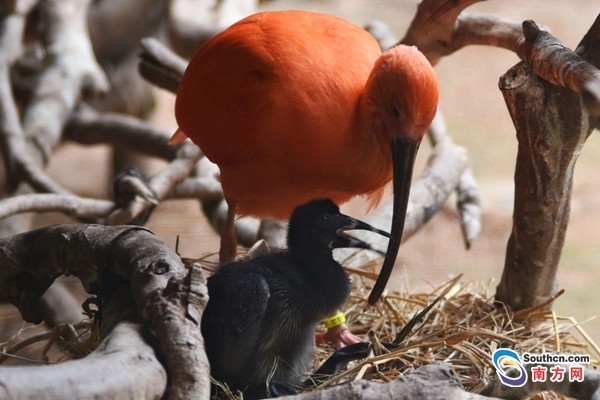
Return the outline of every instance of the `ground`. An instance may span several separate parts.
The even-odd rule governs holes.
[[[428,289],[430,283],[437,284],[458,273],[464,273],[464,280],[494,281],[489,288],[494,288],[500,278],[506,244],[511,228],[514,168],[517,144],[514,131],[497,85],[499,76],[518,61],[516,56],[504,50],[472,46],[442,60],[436,68],[441,84],[441,105],[450,131],[456,142],[468,148],[472,167],[481,187],[483,202],[483,231],[469,251],[464,250],[454,205],[452,201],[420,232],[401,248],[398,267],[391,283],[397,287],[408,284],[412,290]],[[560,315],[573,316],[581,323],[595,316],[600,312],[596,277],[600,256],[598,241],[600,234],[600,193],[596,188],[600,160],[595,156],[600,149],[600,143],[595,132],[589,139],[576,168],[571,220],[559,272],[559,286],[567,291],[556,303],[555,308]],[[470,11],[490,12],[517,20],[531,19],[546,26],[569,47],[574,48],[600,11],[597,3],[586,0],[528,0],[492,0],[471,6]],[[189,257],[198,257],[218,250],[218,238],[207,226],[194,201],[163,203],[150,220],[150,225],[169,245],[174,246],[176,235],[180,235],[180,254]],[[416,8],[417,0],[380,1],[370,0],[300,1],[278,0],[265,3],[265,8],[274,9],[299,8],[330,12],[362,24],[374,19],[381,19],[400,35],[404,32]],[[107,151],[99,148],[87,149],[65,145],[49,167],[64,182],[93,193],[100,189],[89,184],[98,181],[98,166],[108,159]],[[157,124],[171,129],[175,128],[173,117],[173,96],[159,91],[159,106],[152,117]],[[600,320],[595,319],[582,325],[596,340],[600,339]],[[345,207],[346,211],[360,215],[364,210],[359,202]],[[73,165],[86,165],[73,171]]]

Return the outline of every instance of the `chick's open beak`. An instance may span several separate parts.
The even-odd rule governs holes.
[[[420,143],[419,139],[408,137],[401,137],[396,139],[392,143],[393,181],[393,191],[394,195],[392,220],[391,235],[386,254],[379,276],[371,292],[368,300],[369,304],[373,304],[377,302],[384,290],[388,281],[394,266],[402,238],[414,166],[416,156]]]
[[[347,234],[346,231],[351,230],[365,230],[377,233],[383,236],[390,238],[390,234],[387,232],[376,228],[362,221],[342,214],[338,216],[339,220],[337,222],[339,227],[336,232],[336,237],[329,246],[332,248],[342,248],[349,247],[366,249],[375,251],[381,254],[385,254],[382,251],[374,248],[369,244],[359,239]]]

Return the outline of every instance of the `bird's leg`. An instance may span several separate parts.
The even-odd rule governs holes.
[[[315,335],[316,340],[322,342],[328,342],[334,345],[334,347],[338,349],[361,342],[364,341],[363,340],[351,333],[346,324],[345,314],[341,311],[323,321],[327,329],[327,332],[317,332]]]
[[[316,341],[327,342],[331,343],[337,350],[344,347],[364,341],[352,333],[351,333],[346,324],[345,323],[333,328],[328,328],[326,332],[317,332],[315,335]]]
[[[227,202],[228,207],[225,225],[221,234],[220,243],[219,262],[222,265],[235,261],[237,250],[237,242],[235,234],[235,221],[236,207],[233,202]]]

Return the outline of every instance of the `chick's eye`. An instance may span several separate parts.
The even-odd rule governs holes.
[[[331,223],[331,219],[330,218],[327,214],[322,214],[324,215],[321,215],[318,221],[318,226],[321,228],[325,228],[329,227]]]

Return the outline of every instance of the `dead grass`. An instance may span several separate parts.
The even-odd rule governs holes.
[[[366,337],[371,343],[371,352],[367,357],[350,363],[340,372],[332,376],[320,377],[319,384],[310,390],[324,389],[360,379],[366,379],[381,382],[389,381],[429,363],[440,361],[452,367],[465,389],[479,393],[495,375],[491,357],[496,348],[509,347],[520,353],[528,352],[533,353],[554,352],[592,355],[593,365],[600,365],[600,349],[572,317],[562,317],[553,312],[541,312],[538,307],[514,313],[493,301],[491,282],[461,281],[461,274],[427,292],[388,291],[375,306],[368,305],[367,298],[376,277],[375,270],[381,260],[372,260],[357,268],[346,267],[353,280],[352,293],[345,307],[349,327],[353,333]],[[36,362],[52,363],[83,356],[92,350],[91,343],[97,343],[92,323],[87,319],[76,326],[62,325],[49,331],[41,326],[23,327],[9,340],[0,344],[0,363],[9,358],[20,358],[20,352],[37,344]],[[318,345],[315,360],[317,366],[330,356],[334,350],[328,344]],[[431,310],[413,322],[416,316],[433,303]],[[349,257],[347,264],[354,264],[361,251]],[[384,343],[400,343],[397,349],[388,350]],[[562,398],[545,392],[538,399]],[[47,356],[52,348],[56,352],[53,360]],[[226,398],[236,398],[236,394],[228,392]],[[412,329],[406,330],[405,326],[414,322]]]
[[[472,282],[461,282],[460,275],[426,293],[389,292],[374,306],[368,305],[367,298],[376,276],[374,270],[378,263],[374,262],[357,269],[351,269],[354,287],[346,309],[350,329],[356,334],[366,334],[373,345],[373,350],[369,356],[348,366],[345,370],[321,384],[319,389],[358,379],[367,379],[385,382],[426,364],[439,361],[450,365],[465,388],[479,393],[495,374],[492,359],[493,351],[500,347],[509,347],[520,353],[528,352],[533,353],[554,352],[591,355],[595,365],[599,365],[600,349],[572,317],[562,317],[553,312],[541,312],[538,307],[514,313],[494,302],[490,283]],[[422,322],[418,323],[402,342],[400,348],[389,352],[379,342],[393,342],[400,331],[416,315],[439,297],[439,300]],[[332,349],[323,345],[318,352],[318,362],[328,357]]]

